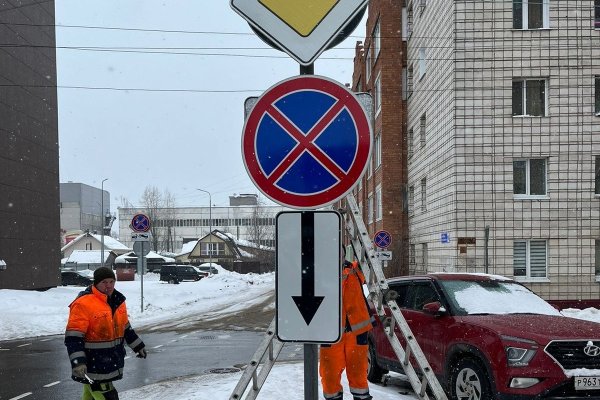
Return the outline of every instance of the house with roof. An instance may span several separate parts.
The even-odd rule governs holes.
[[[101,235],[93,234],[88,232],[80,235],[61,248],[61,252],[63,256],[61,263],[61,268],[70,268],[76,270],[89,269],[94,270],[102,265],[112,265],[117,257],[130,251],[129,248],[110,236],[104,236],[104,252],[102,252],[102,239]]]
[[[274,270],[275,264],[275,252],[274,248],[256,244],[250,241],[237,239],[233,234],[214,229],[210,234],[203,237],[196,241],[185,243],[181,252],[175,258],[178,263],[183,263],[195,265],[199,265],[205,263],[216,263],[229,270],[241,273],[259,273],[268,272]]]

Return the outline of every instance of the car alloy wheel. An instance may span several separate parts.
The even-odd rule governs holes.
[[[369,342],[368,357],[368,361],[367,378],[370,382],[375,383],[381,383],[383,375],[388,374],[386,373],[390,372],[382,368],[377,364],[376,354],[376,350],[374,345],[370,340]]]
[[[456,400],[486,400],[490,399],[490,387],[487,375],[484,370],[477,361],[468,358],[459,361],[452,370],[451,384],[452,398]]]

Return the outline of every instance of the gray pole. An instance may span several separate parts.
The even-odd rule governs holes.
[[[318,344],[304,344],[304,400],[313,400],[318,399]],[[314,75],[314,64],[308,65],[300,65],[300,75]]]
[[[212,266],[212,204],[211,193],[205,190],[201,189],[197,189],[197,190],[208,194],[209,196],[209,262]]]
[[[104,223],[105,218],[104,213],[104,192],[103,188],[104,182],[109,179],[107,178],[106,178],[102,180],[101,185],[101,266],[104,266],[105,259],[104,258],[104,227],[105,221]]]

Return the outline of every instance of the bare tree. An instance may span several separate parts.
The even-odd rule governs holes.
[[[261,246],[271,246],[275,238],[275,234],[271,220],[272,216],[266,212],[263,200],[259,198],[258,203],[252,213],[250,226],[248,228],[249,241]],[[260,252],[259,261],[262,265],[274,265],[275,260],[275,256],[274,252],[264,251],[265,252]]]
[[[153,186],[147,186],[140,200],[144,211],[151,221],[151,225],[150,232],[152,236],[152,248],[156,251],[167,251],[172,252],[174,249],[174,240],[175,234],[174,230],[175,224],[175,210],[176,204],[174,196],[166,189],[161,193],[157,187]]]

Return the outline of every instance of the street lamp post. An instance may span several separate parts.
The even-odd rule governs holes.
[[[208,194],[209,196],[209,262],[212,266],[212,204],[211,193],[208,191],[201,189],[197,189],[197,190]]]
[[[104,203],[103,198],[104,200],[104,192],[103,188],[104,182],[109,179],[107,178],[106,178],[102,180],[101,185],[101,266],[104,266],[104,261],[105,263],[104,256],[104,226],[105,222]]]

